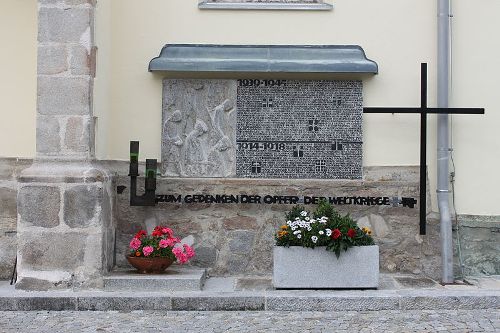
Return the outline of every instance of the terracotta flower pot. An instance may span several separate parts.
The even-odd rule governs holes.
[[[133,267],[137,269],[139,273],[146,274],[158,274],[164,272],[166,268],[170,266],[174,261],[173,259],[162,257],[139,257],[127,256],[127,260]]]

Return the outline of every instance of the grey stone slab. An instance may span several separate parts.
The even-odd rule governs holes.
[[[201,246],[200,247],[196,247],[196,256],[192,259],[192,263],[197,266],[206,267],[210,267],[214,265],[217,259],[217,250],[215,247]]]
[[[108,295],[110,296],[78,297],[77,305],[77,309],[81,311],[124,311],[147,310],[172,310],[172,305],[171,298],[167,296],[156,296],[152,295],[146,296],[139,295],[133,296],[118,296]]]
[[[38,101],[37,105],[39,114],[44,115],[85,115],[90,116],[91,112],[91,102],[90,104],[91,89],[90,78],[78,77],[50,77],[38,76]]]
[[[440,285],[432,279],[420,276],[394,276],[394,279],[402,286],[406,288],[431,288],[440,287]]]
[[[37,70],[38,74],[43,74],[47,75],[58,74],[64,72],[68,70],[68,54],[65,46],[59,45],[56,46],[54,45],[47,46],[39,45],[38,50],[38,65]]]
[[[235,288],[236,282],[236,278],[234,277],[209,277],[206,281],[204,286],[203,289],[205,292],[233,292]]]
[[[111,275],[104,278],[104,287],[106,291],[117,291],[122,290],[139,291],[156,291],[160,292],[167,291],[200,291],[204,284],[206,277],[205,269],[190,269],[174,267],[170,267],[162,274],[156,274],[152,275],[146,274],[140,274],[133,271],[127,271],[113,272]]]
[[[18,212],[20,216],[20,222],[47,228],[52,228],[59,225],[60,197],[60,191],[58,187],[50,186],[21,186],[19,190],[17,201],[18,203]]]
[[[272,279],[263,277],[247,277],[243,278],[237,278],[236,281],[235,291],[247,291],[268,290],[273,290],[274,288],[272,284]]]
[[[74,153],[90,153],[91,147],[90,118],[86,116],[82,117],[72,117],[68,118],[66,123],[64,137],[64,143],[66,151],[65,154]]]
[[[236,230],[229,233],[230,242],[229,243],[229,249],[232,253],[237,254],[248,254],[251,250],[253,246],[255,236],[255,232],[249,231],[240,230]]]
[[[68,297],[22,297],[16,298],[16,311],[60,311],[77,310],[77,298],[70,296]]]
[[[93,248],[87,248],[87,241],[88,235],[84,233],[76,233],[72,232],[60,233],[43,233],[35,231],[31,232],[21,232],[19,239],[19,254],[23,259],[23,267],[31,267],[32,269],[45,271],[48,270],[60,270],[65,271],[82,266],[86,251],[97,251]]]
[[[265,310],[265,300],[264,296],[257,297],[247,296],[238,296],[218,296],[206,297],[202,296],[194,297],[182,297],[172,296],[172,310],[189,311],[239,311],[246,310],[250,311]]]
[[[70,281],[67,280],[55,282],[44,279],[43,272],[39,278],[25,277],[21,277],[17,276],[17,280],[15,285],[16,289],[23,290],[35,290],[39,291],[58,290],[66,290],[70,288]]]
[[[102,187],[98,185],[76,185],[65,190],[64,195],[64,222],[71,228],[77,228],[86,227],[97,222],[96,215],[99,210],[99,206],[103,198]]]
[[[273,272],[273,285],[277,288],[308,289],[329,288],[377,288],[379,283],[379,250],[378,246],[362,246],[349,248],[346,252],[342,252],[338,259],[333,252],[325,250],[325,247],[318,247],[314,249],[295,246],[289,247],[275,246],[273,250],[274,263]]]
[[[39,22],[38,41],[42,43],[46,42],[75,43],[80,43],[83,34],[87,31],[90,39],[90,26],[92,22],[92,16],[93,12],[88,8],[68,8],[64,9],[60,8],[53,8],[41,7],[39,11]]]
[[[266,310],[269,311],[373,311],[399,309],[400,303],[400,297],[396,296],[352,297],[346,296],[330,297],[312,296],[314,297],[300,296],[281,296],[275,295],[266,297]]]
[[[17,253],[17,240],[16,233],[12,233],[5,236],[0,235],[0,279],[10,279],[13,271]],[[0,218],[0,223],[2,221]]]
[[[70,65],[71,73],[75,75],[89,75],[91,71],[91,57],[86,48],[82,46],[79,45],[71,47],[71,56]]]
[[[438,296],[419,296],[415,297],[410,295],[401,298],[401,309],[406,310],[424,310],[441,309],[445,310],[466,309],[471,309],[469,310],[478,309],[491,308],[496,309],[500,308],[500,295],[490,296],[480,296],[457,294],[453,296],[442,295]]]
[[[55,155],[60,153],[61,147],[61,137],[59,121],[57,117],[51,116],[47,116],[37,115],[36,147],[37,153],[40,153],[48,155]]]
[[[17,190],[12,188],[2,187],[0,183],[0,217],[13,217],[17,218],[17,205],[16,201],[17,197]]]

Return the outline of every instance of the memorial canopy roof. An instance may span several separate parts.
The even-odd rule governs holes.
[[[196,77],[201,76],[238,78],[239,77],[261,77],[265,76],[280,77],[319,75],[326,78],[344,76],[351,78],[363,75],[378,73],[378,66],[374,61],[367,59],[363,49],[356,45],[225,45],[184,44],[168,44],[163,47],[159,56],[151,60],[149,66],[149,72],[161,72],[167,76],[174,77]]]

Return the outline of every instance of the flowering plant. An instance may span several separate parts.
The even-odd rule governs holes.
[[[194,250],[188,244],[181,244],[181,240],[174,236],[172,229],[164,226],[156,226],[150,236],[149,236],[145,230],[141,230],[131,239],[129,246],[131,251],[130,256],[139,257],[157,257],[168,258],[173,260],[176,259],[178,263],[183,264],[189,261],[195,254]]]
[[[316,210],[312,215],[301,206],[296,206],[286,214],[287,223],[280,227],[275,236],[276,246],[300,246],[312,248],[319,246],[326,246],[326,249],[334,252],[338,258],[342,250],[347,251],[347,249],[353,246],[358,246],[375,245],[369,227],[359,228],[354,220],[348,215],[342,216],[335,210],[331,204],[323,200],[319,204]]]

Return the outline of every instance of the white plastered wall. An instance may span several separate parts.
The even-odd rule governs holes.
[[[0,0],[0,40],[1,44],[0,61],[0,157],[22,157],[31,158],[35,156],[36,134],[35,128],[36,98],[36,92],[37,16],[37,0]]]
[[[486,107],[486,114],[482,116],[454,116],[452,120],[454,157],[456,169],[456,205],[459,214],[500,215],[500,197],[499,193],[500,185],[500,175],[499,171],[500,157],[500,134],[499,130],[500,120],[500,39],[498,35],[500,28],[500,22],[497,17],[500,12],[500,1],[492,0],[475,1],[455,0],[453,4],[452,35],[452,66],[453,70],[450,106],[460,107],[467,106]]]

